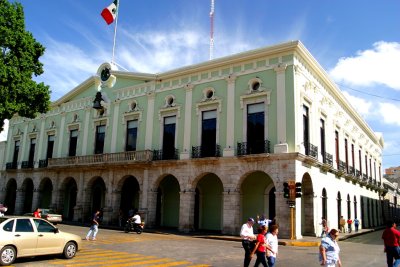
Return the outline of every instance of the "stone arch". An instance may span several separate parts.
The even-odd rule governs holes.
[[[23,182],[21,187],[22,197],[21,201],[23,206],[22,207],[22,214],[27,213],[33,212],[33,208],[38,208],[36,207],[32,207],[33,198],[34,186],[33,180],[30,178],[26,178]]]
[[[128,216],[130,210],[139,209],[140,184],[139,184],[138,180],[135,176],[129,175],[127,175],[122,178],[118,183],[117,187],[119,192],[120,192],[120,203],[119,207],[125,217],[129,217]]]
[[[196,179],[197,183],[195,191],[194,216],[194,227],[197,231],[197,229],[218,231],[222,230],[223,202],[223,185],[221,180],[216,174],[212,173],[204,173],[200,179]]]
[[[340,219],[342,215],[342,200],[340,191],[338,191],[337,196],[337,229],[340,229]]]
[[[240,201],[241,213],[241,221],[246,221],[250,217],[255,217],[258,213],[258,215],[265,214],[269,214],[269,203],[270,205],[269,198],[270,200],[269,194],[274,186],[274,183],[272,179],[269,175],[262,171],[252,171],[254,172],[249,172],[242,176],[240,180],[240,191],[241,197]]]
[[[58,203],[62,211],[63,219],[67,220],[68,221],[72,221],[74,218],[74,209],[76,205],[78,188],[77,185],[76,180],[72,177],[67,177],[63,182],[61,186],[60,203]]]
[[[51,180],[47,177],[41,180],[39,186],[39,192],[38,207],[43,208],[49,208],[52,203],[52,199],[53,185]]]
[[[321,210],[322,218],[326,219],[327,222],[329,222],[328,214],[328,207],[327,202],[328,198],[327,196],[327,192],[325,188],[322,189],[321,201],[321,205],[322,211]]]
[[[178,179],[174,176],[170,174],[165,174],[158,179],[156,183],[158,187],[157,189],[156,210],[156,218],[155,222],[156,226],[172,228],[179,228],[180,199],[180,194],[181,188]]]
[[[88,208],[88,215],[87,213],[85,218],[90,218],[91,214],[98,210],[102,210],[105,205],[106,189],[107,191],[106,186],[104,181],[102,177],[98,176],[94,176],[88,183],[86,189],[86,200],[88,204],[87,208]]]
[[[352,218],[351,205],[351,201],[350,196],[351,195],[347,194],[347,219],[348,219]]]
[[[6,214],[14,214],[15,212],[16,195],[17,189],[17,183],[15,179],[14,178],[10,178],[12,179],[9,179],[6,185],[6,193],[4,201],[4,203],[8,208]]]
[[[309,173],[304,173],[302,179],[301,192],[302,190],[301,203],[301,213],[302,235],[309,235],[315,236],[316,232],[314,223],[309,223],[314,221],[314,196],[313,185],[311,177]]]

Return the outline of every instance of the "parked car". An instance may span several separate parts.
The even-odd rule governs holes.
[[[17,258],[28,257],[43,255],[58,254],[63,255],[66,259],[70,259],[74,257],[79,249],[80,249],[82,240],[79,236],[61,231],[51,223],[41,218],[36,218],[25,216],[9,216],[0,217],[0,265],[4,266],[12,264]]]
[[[61,223],[62,221],[62,216],[61,214],[57,214],[54,210],[50,209],[45,209],[39,208],[41,211],[41,216],[44,220],[45,219],[54,224]],[[33,213],[25,213],[24,216],[33,216]]]

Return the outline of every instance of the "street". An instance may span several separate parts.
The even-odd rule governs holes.
[[[243,258],[243,250],[240,242],[217,240],[170,234],[148,233],[144,232],[140,235],[133,233],[128,234],[121,231],[100,229],[96,241],[83,241],[83,246],[75,258],[69,261],[57,256],[47,256],[32,258],[18,259],[13,266],[49,266],[111,266],[115,267],[130,266],[210,266],[223,267],[242,266]],[[381,238],[382,230],[370,233],[339,242],[343,267],[376,266],[385,266],[385,255],[383,251],[383,244]],[[319,266],[318,259],[318,247],[311,247],[280,246],[276,267],[294,266],[299,267]],[[84,238],[87,232],[87,227],[59,224],[60,230],[75,233]],[[250,266],[256,261],[254,257]]]

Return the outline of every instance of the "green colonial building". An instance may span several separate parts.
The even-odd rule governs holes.
[[[0,144],[2,169],[0,179],[0,201],[9,206],[9,213],[22,214],[38,207],[51,207],[63,214],[64,220],[85,222],[95,209],[103,209],[103,224],[117,224],[119,211],[125,214],[132,208],[137,208],[149,227],[177,228],[181,231],[205,230],[237,235],[243,222],[249,217],[264,214],[269,218],[276,218],[280,228],[280,236],[299,238],[305,235],[317,236],[321,231],[321,217],[326,218],[331,228],[337,228],[340,216],[360,219],[363,229],[383,224],[382,196],[387,192],[382,183],[382,163],[383,137],[372,130],[350,104],[324,70],[299,41],[291,41],[157,74],[118,71],[113,64],[103,63],[94,75],[52,104],[51,110],[32,119],[15,116],[10,120],[7,141]],[[297,198],[285,198],[284,184],[297,184]]]

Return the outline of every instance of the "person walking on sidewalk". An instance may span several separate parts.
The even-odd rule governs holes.
[[[353,222],[350,217],[347,221],[348,227],[348,233],[351,233],[352,231],[352,224]]]
[[[327,222],[325,218],[324,217],[320,218],[322,219],[320,225],[321,223],[322,227],[321,238],[325,237],[328,234],[329,228],[327,224]]]
[[[257,256],[257,258],[254,267],[255,267],[259,266],[260,262],[264,267],[269,267],[266,261],[266,238],[265,236],[267,232],[267,228],[264,224],[258,228],[258,233],[255,246],[251,253],[250,257],[251,259],[255,252]]]
[[[267,252],[266,251],[267,256],[267,260],[268,264],[269,267],[274,267],[275,265],[276,259],[278,252],[278,240],[277,236],[279,231],[278,230],[278,225],[272,225],[271,228],[270,228],[266,238]]]
[[[253,218],[249,218],[246,223],[242,225],[241,229],[240,234],[242,241],[242,245],[245,252],[244,259],[244,267],[248,267],[251,261],[251,253],[254,247],[253,246],[255,238],[254,232],[253,229],[254,220]]]
[[[387,221],[386,225],[386,229],[384,231],[382,235],[382,240],[383,238],[385,248],[387,264],[388,267],[396,267],[400,266],[400,249],[399,245],[400,239],[400,232],[396,228],[397,226],[395,222],[391,221]]]
[[[98,210],[93,214],[91,222],[91,226],[86,236],[86,240],[90,240],[90,237],[92,241],[96,240],[96,236],[98,232],[98,229],[100,217],[100,211]]]
[[[345,233],[345,229],[346,221],[343,217],[344,216],[341,216],[339,221],[340,231],[341,233]]]
[[[354,220],[355,232],[358,232],[359,226],[359,221],[356,217]]]
[[[335,229],[331,229],[331,230],[327,236],[321,240],[321,244],[319,248],[319,253],[320,265],[326,267],[342,267],[342,264],[339,256],[340,250],[337,240],[339,235],[339,231]]]

